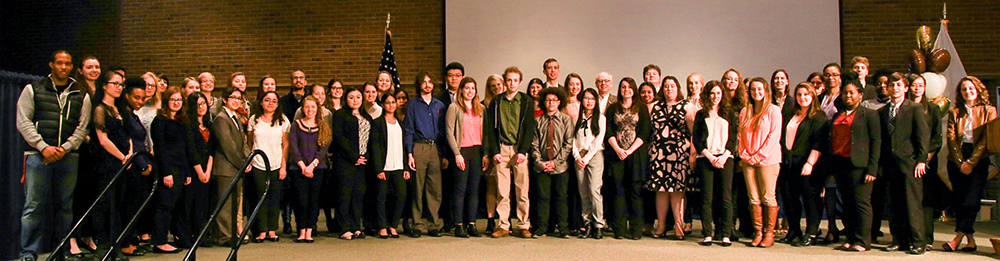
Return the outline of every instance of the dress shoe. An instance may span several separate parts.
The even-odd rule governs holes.
[[[568,238],[571,236],[567,234],[562,232],[564,230],[562,229],[561,229],[555,232],[551,233],[552,236],[556,238]]]
[[[863,246],[859,245],[854,245],[849,248],[848,248],[844,251],[851,252],[864,252],[868,250],[868,249]]]
[[[704,241],[699,242],[699,245],[706,246],[711,246],[713,242],[712,239],[713,238],[708,237],[703,240]]]
[[[615,232],[613,238],[619,240],[624,238],[624,235],[620,234],[622,233]]]
[[[269,241],[274,242],[279,242],[281,240],[280,237],[276,236],[267,238]]]
[[[471,237],[481,237],[481,234],[475,224],[468,224],[466,225],[465,226],[465,232]]]
[[[485,230],[485,234],[489,235],[493,233],[494,232],[496,227],[495,218],[487,218],[487,226]]]
[[[786,236],[778,241],[779,243],[790,244],[794,243],[794,242],[799,240],[800,236],[795,233],[793,233],[789,232]]]
[[[961,248],[961,251],[964,252],[976,252],[977,250],[977,246],[972,246],[974,247],[965,247]]]
[[[362,231],[356,231],[354,234],[353,238],[358,239],[362,239],[366,238],[366,234]]]
[[[252,241],[250,242],[256,243],[260,243],[264,242],[265,238],[254,238],[250,240]]]
[[[532,238],[532,234],[529,230],[525,229],[522,229],[518,231],[518,236],[522,238]]]
[[[596,228],[591,229],[591,231],[589,234],[590,238],[597,239],[603,239],[603,230],[602,228],[598,228],[594,227]]]
[[[807,236],[809,237],[804,237],[804,238],[800,244],[796,244],[799,246],[811,246],[816,244],[818,239],[816,236]]]
[[[732,246],[732,241],[728,240],[726,239],[728,238],[723,238],[722,242],[720,244],[724,247],[728,247]]]
[[[35,261],[36,259],[37,258],[31,255],[28,256],[25,256],[20,259],[22,261]]]
[[[310,244],[315,242],[315,240],[311,238],[307,238],[309,239],[304,239],[305,244],[306,243],[310,243]]]
[[[908,249],[904,249],[899,245],[895,243],[893,243],[888,246],[882,249],[883,251],[888,252],[901,251],[905,251]]]
[[[505,237],[509,235],[510,235],[511,231],[505,229],[499,228],[497,228],[494,232],[490,234],[490,237],[494,238],[498,238]]]
[[[464,227],[465,226],[456,226],[454,230],[454,236],[457,237],[464,238],[468,238],[469,236]]]
[[[430,229],[432,230],[428,230],[428,236],[435,237],[441,237],[441,233],[440,231],[435,229]]]
[[[911,255],[921,255],[925,253],[926,251],[926,249],[925,248],[921,246],[922,247],[911,247],[911,248],[907,253]]]
[[[547,234],[545,233],[537,233],[537,230],[536,233],[532,234],[531,238],[546,238],[547,236]]]
[[[422,236],[422,232],[420,230],[416,229],[411,229],[410,237],[414,238],[418,238]]]

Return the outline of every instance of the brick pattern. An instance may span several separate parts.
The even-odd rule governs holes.
[[[338,1],[309,0],[296,2],[212,0],[190,1],[150,0],[146,1],[96,0],[87,2],[42,0],[38,1],[5,1],[0,4],[0,35],[4,40],[0,45],[0,69],[38,74],[47,74],[48,55],[53,49],[66,48],[78,55],[86,53],[98,55],[104,66],[115,64],[125,66],[132,76],[147,70],[164,73],[178,85],[181,78],[205,71],[213,72],[223,87],[231,71],[241,71],[247,74],[249,86],[253,87],[264,74],[275,76],[280,87],[290,85],[290,71],[297,69],[305,70],[313,83],[324,83],[335,76],[351,86],[374,80],[383,42],[385,12],[393,13],[392,32],[401,80],[408,88],[418,70],[428,70],[434,75],[443,75],[444,55],[444,0]],[[941,1],[921,0],[882,0],[876,1],[842,0],[843,53],[845,62],[855,55],[868,56],[872,62],[871,69],[906,70],[905,51],[916,48],[915,31],[921,25],[930,25],[936,35],[941,14]],[[953,0],[948,3],[951,34],[969,73],[985,79],[1000,77],[1000,47],[995,40],[1000,38],[1000,1]],[[66,14],[62,16],[50,16],[54,13]]]
[[[848,63],[854,55],[867,56],[871,63],[870,70],[883,69],[905,71],[907,67],[906,52],[912,49],[917,49],[916,38],[916,30],[922,25],[926,25],[933,29],[932,36],[936,37],[940,27],[940,20],[942,16],[942,0],[885,0],[873,1],[843,0],[842,5],[842,26],[843,60]],[[950,0],[947,5],[949,23],[948,29],[968,74],[986,78],[1000,77],[1000,41],[1000,1]]]

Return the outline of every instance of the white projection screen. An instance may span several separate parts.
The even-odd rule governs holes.
[[[591,88],[598,72],[606,71],[614,75],[615,89],[620,78],[627,76],[642,82],[642,68],[648,64],[661,66],[663,76],[672,75],[678,78],[682,86],[688,74],[699,71],[707,80],[720,79],[725,69],[736,68],[745,77],[763,77],[768,80],[775,69],[788,70],[791,86],[806,79],[809,73],[821,70],[825,64],[840,61],[841,45],[839,2],[834,0],[803,1],[798,0],[746,1],[619,0],[615,1],[588,0],[570,1],[526,0],[495,0],[491,1],[446,1],[446,62],[462,62],[468,75],[478,80],[482,92],[486,77],[491,74],[501,74],[507,66],[517,66],[524,74],[520,90],[525,90],[529,79],[537,77],[543,79],[542,64],[548,57],[556,58],[560,64],[560,84],[571,71],[584,77],[584,87]]]

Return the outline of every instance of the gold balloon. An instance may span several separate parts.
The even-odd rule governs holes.
[[[931,28],[925,25],[919,28],[916,35],[918,47],[921,50],[925,53],[931,52],[933,48],[933,42],[931,34]]]

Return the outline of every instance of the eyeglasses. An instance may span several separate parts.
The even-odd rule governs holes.
[[[212,80],[209,80],[201,82],[203,84],[213,84],[213,86],[215,82]]]
[[[169,99],[169,102],[183,102],[183,99],[178,99],[173,98]]]
[[[556,103],[561,102],[561,100],[557,99],[547,99],[544,101],[552,103]]]
[[[295,80],[302,80],[307,79],[307,76],[293,76],[292,79]]]
[[[236,95],[232,95],[227,97],[230,99],[242,99],[242,96]]]
[[[263,102],[266,103],[278,103],[278,101],[274,99],[264,99]]]
[[[122,83],[120,82],[107,82],[107,86],[108,85],[112,87],[121,87],[122,85]]]

